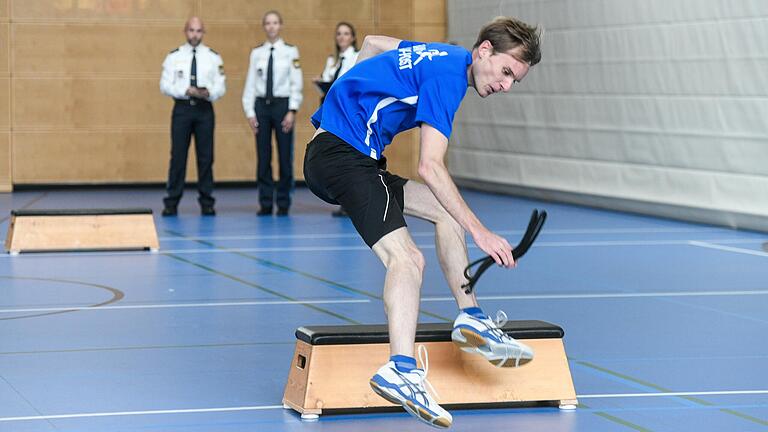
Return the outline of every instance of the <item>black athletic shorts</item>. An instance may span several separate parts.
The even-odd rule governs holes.
[[[403,214],[404,202],[404,185],[408,180],[392,174],[386,171],[386,161],[384,157],[377,161],[362,153],[336,136],[328,132],[323,132],[313,139],[308,145],[304,162],[304,178],[307,185],[314,194],[328,203],[341,205],[348,214],[356,229],[370,248],[387,234],[406,225]]]

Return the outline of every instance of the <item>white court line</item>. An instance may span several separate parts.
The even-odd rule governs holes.
[[[18,313],[41,312],[78,311],[88,311],[134,309],[155,309],[178,308],[222,307],[261,305],[290,305],[313,304],[335,304],[358,303],[371,303],[370,299],[350,299],[348,300],[328,300],[264,301],[236,302],[189,303],[171,304],[120,305],[95,307],[91,306],[57,307],[45,308],[9,309],[0,309],[0,313]]]
[[[282,405],[267,405],[265,406],[250,406],[234,407],[212,408],[188,409],[164,410],[134,411],[111,412],[49,415],[0,418],[0,422],[5,422],[35,420],[46,420],[101,417],[128,416],[171,414],[203,413],[220,412],[254,411],[263,410],[283,409]]]
[[[271,410],[284,409],[282,405],[264,405],[259,406],[224,407],[220,408],[181,409],[171,410],[159,410],[112,412],[47,415],[0,418],[0,422],[28,421],[33,420],[48,420],[82,418],[149,415],[202,413]],[[768,390],[736,390],[734,391],[708,391],[688,392],[644,393],[604,394],[594,394],[576,395],[577,399],[625,398],[646,397],[702,396],[707,395],[743,395],[768,394]]]
[[[684,245],[696,245],[711,244],[708,242],[729,243],[763,243],[765,239],[748,239],[683,240],[648,240],[626,241],[554,242],[539,241],[532,247],[589,247],[612,246],[661,246]],[[171,254],[198,254],[243,253],[294,252],[319,252],[367,250],[371,249],[363,244],[344,246],[316,246],[245,248],[191,249],[179,249],[161,250],[160,253]],[[74,254],[70,252],[58,253],[45,253],[23,254],[15,257],[9,254],[0,254],[0,258],[15,259],[22,257],[30,258],[37,257],[82,257],[127,256],[152,256],[156,253],[145,251],[124,251],[120,252],[78,252]],[[435,244],[418,244],[419,248],[424,250],[435,249]],[[470,242],[467,246],[471,249],[479,249]],[[740,251],[748,251],[763,255],[768,254],[742,249]]]
[[[236,235],[228,236],[188,236],[180,237],[176,236],[158,237],[162,241],[186,241],[209,240],[258,240],[281,239],[323,239],[346,238],[356,238],[360,236],[356,233],[317,234],[315,233],[307,234],[277,235],[250,235],[240,236]],[[728,232],[726,228],[720,229],[668,228],[618,228],[614,229],[555,229],[547,230],[541,235],[564,234],[625,234],[648,233],[701,233]],[[500,235],[524,234],[523,230],[497,230],[493,232]],[[434,236],[434,231],[418,231],[409,233],[414,237]]]
[[[601,298],[631,298],[654,297],[685,297],[708,296],[737,296],[768,295],[768,290],[747,290],[743,291],[689,291],[667,292],[627,293],[595,293],[573,294],[555,294],[533,295],[484,296],[477,296],[478,300],[527,300],[550,299],[578,299]],[[424,297],[421,301],[430,302],[455,301],[454,297]]]
[[[704,241],[699,241],[693,240],[688,243],[694,246],[738,253],[759,256],[768,257],[768,253],[761,251],[739,248],[720,245]]]
[[[612,394],[577,395],[577,399],[590,399],[613,398],[655,397],[693,396],[720,395],[741,395],[764,394],[768,394],[768,390],[739,390],[735,391],[710,391],[688,392],[640,393]]]

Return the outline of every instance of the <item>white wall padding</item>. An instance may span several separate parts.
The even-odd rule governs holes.
[[[588,203],[590,197],[647,203],[654,213],[664,204],[707,212],[709,222],[726,223],[715,215],[768,216],[768,0],[448,0],[448,39],[470,49],[482,25],[497,15],[510,15],[545,28],[542,63],[532,68],[526,79],[509,93],[482,99],[471,88],[456,118],[449,153],[450,170],[457,178],[535,190],[570,193]]]

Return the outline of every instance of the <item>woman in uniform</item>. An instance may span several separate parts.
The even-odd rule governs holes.
[[[245,114],[249,124],[256,138],[257,154],[257,187],[259,191],[260,208],[257,214],[261,216],[271,216],[276,202],[278,216],[287,216],[291,203],[291,193],[293,186],[293,158],[295,114],[302,102],[302,73],[300,67],[298,48],[286,43],[280,37],[280,32],[283,22],[281,15],[276,11],[269,11],[263,16],[262,23],[266,38],[265,42],[251,51],[250,60],[242,101]],[[272,133],[273,129],[276,137],[279,160],[279,180],[275,188],[271,166],[272,144]]]

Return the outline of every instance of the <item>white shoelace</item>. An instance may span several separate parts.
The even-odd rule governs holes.
[[[502,340],[507,338],[512,339],[501,329],[508,321],[508,317],[503,310],[498,310],[494,322],[498,328],[495,330]],[[497,367],[502,367],[510,357],[509,349],[507,348],[501,362],[495,365]],[[523,350],[518,347],[517,354],[515,357],[516,362],[515,366],[519,366],[519,363],[522,356]]]
[[[496,314],[496,318],[495,321],[496,325],[500,328],[504,326],[508,321],[508,317],[504,311],[502,310],[498,310]]]
[[[435,397],[437,399],[439,399],[439,394],[432,385],[427,379],[429,364],[428,353],[425,345],[418,345],[418,358],[424,372],[422,382],[426,384],[430,391]]]

